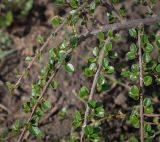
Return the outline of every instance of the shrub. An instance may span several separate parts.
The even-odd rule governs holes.
[[[126,20],[125,14],[126,10],[122,5],[117,12],[115,6],[120,2],[117,0],[112,0],[105,2],[98,0],[84,2],[75,0],[66,1],[60,0],[56,0],[56,3],[60,6],[67,5],[72,9],[64,18],[57,16],[53,17],[51,24],[56,28],[47,39],[45,43],[42,37],[38,37],[38,41],[43,45],[34,57],[27,57],[30,61],[29,65],[20,77],[16,84],[8,83],[8,86],[11,91],[19,86],[22,79],[29,71],[33,63],[42,53],[50,41],[56,37],[58,33],[63,27],[70,26],[71,30],[57,47],[50,49],[48,61],[42,69],[36,82],[32,86],[31,95],[30,100],[23,104],[23,111],[30,114],[29,118],[23,122],[16,120],[12,127],[14,133],[19,136],[18,142],[22,141],[27,130],[33,135],[39,137],[43,137],[44,133],[38,128],[38,122],[41,117],[45,115],[45,112],[51,108],[50,102],[43,98],[49,86],[56,90],[57,86],[55,78],[60,68],[64,68],[65,71],[72,75],[76,70],[71,63],[71,59],[73,55],[73,51],[80,45],[80,43],[91,36],[96,36],[98,42],[97,47],[93,48],[93,54],[88,59],[87,64],[83,71],[83,75],[88,78],[93,79],[93,82],[91,88],[87,88],[85,84],[79,89],[77,96],[85,105],[85,109],[75,111],[72,122],[74,130],[79,136],[71,136],[70,141],[101,141],[104,139],[101,135],[101,122],[107,120],[120,119],[124,119],[127,123],[140,130],[140,136],[134,135],[127,139],[130,142],[145,141],[143,140],[149,141],[153,140],[156,133],[152,124],[157,124],[157,122],[148,122],[146,118],[151,117],[159,118],[159,114],[155,114],[151,96],[147,97],[145,89],[150,86],[153,86],[160,83],[158,73],[160,72],[159,57],[157,59],[153,59],[151,54],[156,47],[159,51],[160,43],[160,36],[157,34],[151,34],[148,30],[151,24],[156,31],[159,27],[160,17],[155,14],[152,9],[156,2],[156,0],[145,1],[141,0],[137,0],[137,5],[146,5],[149,9],[149,13],[146,13],[145,18],[139,19]],[[106,112],[102,103],[94,99],[95,90],[99,93],[104,92],[108,92],[111,88],[111,86],[107,80],[111,80],[114,84],[118,84],[128,90],[128,96],[132,99],[133,105],[131,112],[127,114],[120,112],[117,114],[112,114],[112,112]],[[107,6],[111,9],[107,14],[109,20],[107,25],[97,24],[97,29],[96,29],[83,33],[79,33],[78,30],[77,25],[81,24],[83,28],[88,29],[87,23],[88,21],[88,15],[94,18],[94,12],[99,5]],[[120,30],[126,30],[132,42],[130,45],[129,51],[125,54],[125,58],[130,64],[129,68],[127,64],[117,66],[117,64],[113,64],[120,56],[114,48],[114,45],[119,43],[122,39]],[[112,74],[115,74],[119,73],[119,79],[114,78]],[[125,79],[130,81],[130,85],[125,84]],[[125,141],[123,137],[121,141]]]

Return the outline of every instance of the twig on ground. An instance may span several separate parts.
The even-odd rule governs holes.
[[[7,107],[2,104],[0,104],[0,108],[4,110],[9,114],[11,114],[11,112]]]

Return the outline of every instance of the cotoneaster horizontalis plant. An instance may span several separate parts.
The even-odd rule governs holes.
[[[84,1],[72,0],[67,1],[57,0],[57,4],[61,6],[66,5],[72,9],[63,18],[58,16],[52,18],[52,25],[56,28],[44,42],[44,37],[38,36],[38,42],[43,45],[37,52],[34,57],[26,57],[26,59],[29,63],[27,68],[20,76],[18,80],[15,84],[7,83],[9,89],[12,91],[20,85],[22,79],[29,73],[32,66],[36,59],[43,58],[43,51],[48,45],[50,41],[55,39],[61,29],[65,27],[70,27],[70,32],[65,35],[61,43],[50,49],[49,53],[48,61],[42,69],[36,81],[32,85],[31,96],[29,100],[23,104],[22,108],[24,112],[29,114],[28,119],[23,121],[17,120],[15,122],[12,126],[13,137],[18,138],[17,142],[22,142],[27,131],[31,134],[37,137],[43,137],[44,133],[39,128],[39,121],[52,106],[49,101],[44,98],[48,88],[51,87],[56,90],[57,86],[57,83],[55,78],[59,70],[62,68],[67,72],[71,74],[77,71],[71,63],[71,59],[74,55],[73,53],[83,41],[92,36],[96,36],[98,41],[96,47],[92,49],[93,55],[88,58],[87,64],[82,73],[84,76],[92,79],[92,84],[90,89],[84,84],[78,91],[77,96],[84,104],[84,108],[75,112],[73,116],[73,125],[74,131],[77,135],[71,135],[69,141],[74,142],[81,141],[79,142],[90,141],[104,141],[101,132],[102,122],[115,119],[123,119],[130,125],[139,130],[139,136],[135,135],[131,135],[128,139],[124,138],[122,141],[136,142],[153,141],[157,133],[155,127],[152,127],[152,124],[158,126],[158,118],[160,114],[154,113],[154,109],[151,97],[146,96],[145,89],[155,83],[160,84],[159,71],[160,73],[160,58],[153,59],[152,54],[155,49],[159,52],[160,44],[160,35],[155,33],[151,34],[147,30],[153,25],[156,32],[159,27],[160,17],[158,14],[154,13],[152,9],[156,4],[156,0],[145,1],[141,0],[134,2],[138,5],[144,5],[148,8],[148,13],[146,13],[145,18],[139,19],[132,19],[128,20],[125,15],[126,11],[125,7],[120,7],[118,11],[114,6],[119,4],[118,0],[103,1],[103,0]],[[113,84],[118,84],[128,91],[128,95],[135,103],[129,115],[122,112],[116,114],[111,112],[106,112],[102,103],[93,98],[96,91],[99,93],[107,91],[108,93],[111,88],[111,84],[107,83],[109,79]],[[128,67],[128,65],[120,67],[115,66],[113,63],[119,56],[114,47],[114,45],[119,43],[123,36],[119,31],[126,30],[133,42],[131,43],[127,53],[125,55],[125,59],[132,64]],[[111,7],[107,14],[108,18],[108,24],[102,25],[104,24],[97,23],[95,30],[89,30],[88,25],[88,21],[89,17],[96,20],[95,14],[94,13],[98,6]],[[82,25],[86,32],[82,33],[78,33],[78,26]],[[120,78],[118,79],[113,76],[116,72],[120,73]],[[125,79],[130,79],[130,84],[125,84]],[[154,120],[153,122],[147,121],[150,116]],[[4,140],[8,140],[5,137]]]

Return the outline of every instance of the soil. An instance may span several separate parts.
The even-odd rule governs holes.
[[[11,47],[17,50],[3,60],[0,62],[0,104],[4,106],[0,108],[0,132],[3,128],[10,127],[17,118],[25,120],[29,116],[23,113],[21,107],[24,102],[29,99],[30,95],[31,85],[32,82],[36,81],[41,68],[45,64],[48,59],[48,53],[49,49],[55,46],[69,29],[63,29],[59,34],[58,38],[50,43],[43,53],[43,60],[40,62],[36,61],[30,71],[30,73],[21,83],[20,87],[16,89],[13,93],[10,93],[6,87],[5,83],[8,81],[14,83],[18,80],[17,72],[22,73],[27,66],[28,62],[24,61],[26,56],[35,54],[36,49],[40,48],[36,41],[36,37],[38,34],[43,35],[46,39],[54,28],[50,25],[50,21],[53,16],[58,14],[62,16],[68,12],[69,8],[56,8],[50,0],[36,0],[32,9],[24,21],[15,21],[13,25],[2,33],[10,35],[12,39],[12,43]],[[73,113],[78,109],[84,108],[84,104],[79,98],[75,96],[81,86],[85,85],[90,89],[93,78],[88,78],[84,77],[82,69],[86,66],[88,56],[92,54],[92,50],[97,44],[96,37],[90,37],[81,43],[79,47],[74,52],[72,59],[72,63],[75,68],[75,73],[72,75],[66,73],[62,68],[59,72],[56,78],[58,82],[58,88],[56,91],[49,89],[45,97],[52,103],[52,110],[47,113],[48,118],[43,117],[40,123],[40,127],[46,135],[44,139],[40,140],[35,140],[35,138],[29,135],[25,136],[28,142],[59,142],[67,139],[73,131],[71,126]],[[115,85],[109,80],[108,80],[112,85],[110,92],[104,92],[100,94],[96,91],[95,98],[104,104],[106,112],[113,114],[115,114],[121,111],[126,114],[130,113],[133,105],[138,104],[133,102],[128,96],[128,92],[122,85]],[[102,133],[106,142],[120,142],[121,137],[125,137],[126,141],[132,134],[138,135],[138,130],[124,121],[124,119],[114,119],[114,120],[102,122]],[[120,56],[121,57],[117,59],[111,64],[123,63],[129,66],[132,64],[126,61],[124,57],[126,52],[129,50],[129,44],[133,41],[129,37],[127,31],[121,31],[122,36],[122,40],[119,44],[114,43],[114,47]],[[143,17],[147,9],[145,6],[141,7],[135,5],[129,0],[123,1],[119,4],[127,7],[127,18],[130,19]],[[104,20],[107,9],[104,7],[99,7],[96,12],[97,20],[101,24],[106,24]],[[68,109],[65,117],[63,119],[58,113],[64,108]],[[118,71],[111,77],[115,78],[119,78],[119,73]],[[157,98],[154,98],[155,106],[159,106]],[[157,12],[160,5],[160,2],[153,11]],[[154,88],[149,88],[147,91],[150,95]],[[129,80],[124,80],[124,83],[128,85],[131,84]],[[154,142],[160,141],[160,137],[157,135]],[[16,139],[9,139],[6,141],[11,142],[16,141]],[[89,28],[93,30],[94,25],[89,24]],[[154,110],[159,114],[160,110],[158,107]]]

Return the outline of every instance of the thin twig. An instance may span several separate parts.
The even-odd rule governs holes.
[[[88,100],[89,101],[93,99],[94,92],[96,87],[96,82],[97,84],[98,77],[100,73],[102,65],[102,60],[105,54],[104,49],[103,47],[100,52],[98,63],[98,68],[94,77],[94,78],[90,92]],[[83,142],[84,134],[84,130],[82,129],[86,126],[87,122],[87,118],[89,114],[90,109],[88,105],[87,104],[84,116],[84,119],[82,127],[81,135],[80,142]],[[109,42],[110,38],[109,40],[109,36],[106,40],[106,43],[105,44]]]
[[[11,114],[11,112],[7,107],[2,104],[0,104],[0,108],[1,108],[7,112],[9,114]]]
[[[144,142],[144,113],[143,102],[144,98],[143,89],[143,72],[142,59],[142,55],[141,40],[141,32],[140,30],[142,29],[139,29],[138,32],[138,45],[139,49],[138,53],[139,57],[139,80],[140,92],[141,90],[140,95],[140,121],[141,125],[140,132],[140,136],[141,142]]]
[[[36,52],[38,53],[43,51],[44,49],[45,48],[46,48],[51,40],[54,36],[52,34],[54,33],[54,35],[58,35],[57,34],[64,26],[68,18],[71,14],[71,12],[68,12],[67,16],[66,17],[60,25],[60,26],[57,27],[54,32],[52,32],[49,36],[46,41],[42,46],[39,51],[40,52]],[[27,67],[20,76],[18,80],[15,85],[15,88],[17,88],[24,77],[26,73],[26,70],[29,71],[36,59],[37,59],[38,55],[39,54],[35,54],[35,55],[32,59],[32,60]],[[76,11],[77,12],[81,10],[85,7],[87,3],[85,3],[79,7]]]
[[[160,117],[160,114],[144,114],[145,117]]]
[[[121,118],[119,119],[124,119],[128,117],[126,114],[114,114],[116,115],[111,114],[111,115],[106,116],[98,120],[100,122],[107,120],[110,120],[116,118],[114,119]]]

